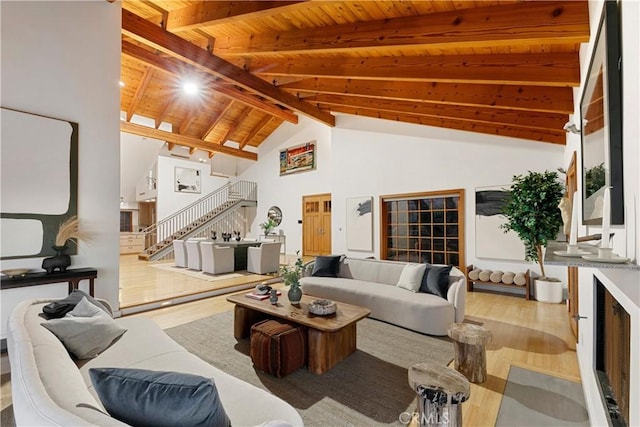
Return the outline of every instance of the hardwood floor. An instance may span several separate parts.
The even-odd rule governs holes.
[[[575,341],[570,328],[565,305],[540,303],[513,296],[508,296],[476,291],[467,294],[466,321],[482,325],[490,330],[494,336],[487,346],[487,381],[482,384],[471,384],[471,397],[463,406],[463,420],[465,426],[491,426],[495,423],[510,366],[514,365],[579,382],[579,370],[575,350]],[[226,294],[210,298],[133,315],[150,317],[163,328],[168,328],[234,309],[226,300]],[[121,282],[146,280],[145,271],[150,268],[147,264],[122,257]],[[180,275],[185,286],[196,285],[200,280]],[[8,380],[2,376],[3,399]]]

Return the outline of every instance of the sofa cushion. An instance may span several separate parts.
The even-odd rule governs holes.
[[[214,380],[197,375],[173,372],[154,371],[142,369],[104,368],[91,368],[88,373],[103,405],[114,418],[134,426],[217,426],[222,427],[230,426],[230,421],[222,405]]]
[[[398,281],[406,263],[402,262],[370,259],[345,258],[340,264],[339,277],[386,284],[396,286]]]
[[[405,265],[403,270],[397,283],[397,286],[411,291],[412,292],[416,292],[420,289],[423,276],[425,274],[426,264],[409,263]]]
[[[117,338],[126,332],[126,329],[119,327],[108,314],[83,297],[73,310],[68,313],[64,318],[50,320],[42,323],[42,326],[51,331],[76,358],[80,359],[93,358],[106,349]]]
[[[110,311],[100,302],[82,290],[76,289],[71,292],[68,296],[63,299],[51,302],[43,307],[42,311],[47,319],[61,318],[74,309],[76,305],[80,302],[82,298],[86,298],[90,303],[103,310],[112,317]]]
[[[427,267],[422,279],[422,282],[419,289],[419,292],[428,293],[439,296],[447,300],[447,293],[450,283],[449,276],[453,266],[437,266],[431,265]]]
[[[337,277],[339,271],[340,261],[343,256],[337,255],[339,256],[318,256],[316,257],[312,273],[312,276],[319,277]]]

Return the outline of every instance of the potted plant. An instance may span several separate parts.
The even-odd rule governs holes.
[[[268,220],[260,224],[260,226],[263,230],[265,236],[271,233],[273,230],[277,225],[275,221],[271,218],[268,218]]]
[[[548,241],[556,238],[563,223],[560,210],[558,206],[563,194],[563,188],[556,171],[534,172],[529,171],[528,174],[514,176],[509,198],[502,211],[508,222],[500,226],[505,232],[512,230],[516,232],[525,245],[525,260],[539,263],[542,277],[535,280],[536,292],[536,297],[539,301],[558,303],[562,301],[562,285],[561,280],[547,277],[544,269],[543,248]]]
[[[300,287],[300,279],[304,270],[304,265],[301,257],[298,257],[293,266],[289,265],[285,265],[281,267],[281,276],[285,286],[289,286],[290,288],[287,295],[289,300],[292,304],[298,304],[302,297],[302,291]],[[299,251],[295,254],[298,255]]]

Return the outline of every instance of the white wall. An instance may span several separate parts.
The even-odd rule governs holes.
[[[96,296],[109,300],[114,307],[118,309],[119,244],[118,240],[119,218],[119,129],[120,21],[121,11],[119,3],[97,2],[14,2],[2,1],[0,5],[1,19],[1,80],[2,106],[79,123],[79,175],[78,216],[94,236],[94,244],[80,243],[79,254],[72,257],[72,267],[97,267]],[[67,294],[67,283],[26,288],[2,290],[2,313],[1,336],[5,337],[6,320],[13,307],[21,300],[33,297],[61,297]],[[42,257],[1,261],[1,268],[28,267],[40,270]],[[28,167],[28,159],[16,159]],[[42,146],[42,151],[47,151],[46,140]]]

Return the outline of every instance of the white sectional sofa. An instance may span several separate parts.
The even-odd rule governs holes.
[[[286,402],[267,392],[221,371],[190,353],[165,334],[152,320],[141,317],[115,319],[120,326],[127,329],[123,336],[95,358],[75,362],[60,341],[51,332],[40,325],[44,320],[40,315],[43,306],[53,300],[29,300],[20,304],[11,314],[8,325],[8,346],[10,359],[13,408],[17,424],[21,426],[80,426],[91,425],[100,426],[125,425],[107,414],[93,389],[88,372],[92,367],[131,368],[188,373],[214,379],[222,404],[233,426],[272,425],[303,425],[302,419],[296,410]]]
[[[371,317],[426,334],[441,336],[447,335],[447,330],[450,324],[463,321],[466,297],[465,275],[454,266],[449,277],[449,286],[446,299],[429,293],[415,292],[396,286],[404,268],[407,263],[401,262],[367,259],[345,258],[340,261],[338,277],[311,277],[314,265],[313,261],[307,264],[304,277],[300,281],[304,294],[367,307],[371,310]]]

